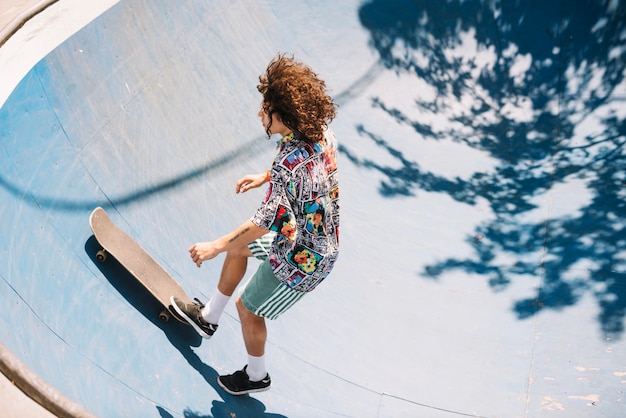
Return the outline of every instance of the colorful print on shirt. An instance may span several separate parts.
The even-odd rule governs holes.
[[[272,166],[268,190],[264,200],[252,219],[253,223],[263,228],[278,232],[270,253],[270,264],[277,278],[288,286],[298,291],[307,292],[312,290],[330,273],[338,256],[339,238],[339,190],[336,159],[336,138],[329,128],[325,133],[323,142],[311,144],[301,139],[299,134],[286,136],[280,140],[278,153]]]

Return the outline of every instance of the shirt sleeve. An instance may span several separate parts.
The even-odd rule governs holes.
[[[296,227],[296,223],[292,208],[288,198],[284,179],[280,172],[273,167],[270,173],[270,180],[267,192],[265,198],[250,221],[262,228],[282,234],[291,240],[295,239]]]

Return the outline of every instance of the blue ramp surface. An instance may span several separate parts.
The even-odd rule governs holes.
[[[3,343],[46,381],[96,415],[104,417],[407,417],[613,417],[623,415],[626,373],[624,329],[626,310],[626,168],[625,5],[623,1],[501,2],[476,1],[204,1],[122,0],[40,60],[0,108],[0,303],[0,337]],[[333,126],[341,146],[342,239],[340,259],[330,278],[277,321],[270,322],[267,354],[273,389],[253,396],[232,397],[217,386],[216,376],[241,368],[247,361],[235,307],[230,303],[214,338],[204,342],[182,323],[157,321],[160,306],[115,262],[98,264],[93,253],[99,248],[89,229],[88,214],[99,205],[181,283],[189,295],[207,301],[217,284],[222,256],[197,270],[186,250],[193,243],[221,236],[250,217],[265,194],[263,189],[236,196],[234,186],[240,176],[268,169],[275,151],[274,140],[266,141],[259,118],[258,77],[277,52],[289,52],[313,67],[327,83],[341,107]]]

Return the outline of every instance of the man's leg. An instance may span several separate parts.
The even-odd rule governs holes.
[[[267,335],[267,331],[265,322],[265,318],[256,315],[247,309],[243,304],[239,296],[236,300],[236,305],[241,323],[243,337],[248,355],[248,365],[246,371],[251,381],[259,381],[267,376],[264,352]]]
[[[218,377],[218,384],[227,392],[233,395],[240,395],[268,390],[271,385],[271,379],[265,368],[265,359],[264,352],[267,332],[264,318],[256,315],[246,308],[240,297],[237,297],[236,304],[241,322],[243,336],[248,356],[248,363],[244,368],[229,375],[223,375]]]
[[[211,324],[218,324],[222,314],[231,296],[245,275],[247,268],[248,258],[253,256],[250,250],[247,246],[227,252],[216,291],[207,304],[202,310],[202,316],[204,320]]]
[[[254,256],[249,248],[245,246],[227,252],[216,291],[206,305],[202,305],[197,303],[191,304],[185,304],[178,300],[172,297],[171,300],[172,305],[178,314],[184,319],[204,338],[211,338],[218,326],[219,320],[228,302],[234,291],[244,276],[246,271],[248,258]]]
[[[241,323],[244,341],[248,354],[255,356],[260,356],[264,355],[264,351],[267,335],[267,331],[265,323],[265,318],[256,315],[247,309],[243,304],[239,296],[236,300],[236,305],[239,315]]]
[[[267,390],[271,385],[271,380],[265,365],[265,347],[267,336],[266,319],[275,319],[287,310],[303,297],[305,293],[295,291],[286,286],[277,279],[268,259],[259,266],[257,271],[243,289],[236,301],[236,305],[241,323],[243,337],[248,355],[248,363],[243,369],[228,375],[222,375],[218,377],[218,384],[230,394],[239,395]]]

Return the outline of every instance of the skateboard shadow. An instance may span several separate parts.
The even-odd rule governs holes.
[[[190,327],[172,318],[167,322],[161,322],[158,318],[163,308],[156,298],[148,291],[113,257],[108,257],[105,262],[99,262],[96,258],[96,252],[102,248],[93,235],[86,242],[84,247],[88,256],[113,287],[134,307],[147,319],[164,332],[167,339],[181,354],[193,369],[195,369],[216,392],[222,400],[214,400],[209,416],[190,410],[186,410],[182,413],[185,418],[220,417],[229,418],[236,416],[249,416],[271,418],[285,418],[284,416],[265,412],[266,408],[262,402],[247,395],[241,396],[233,396],[224,391],[217,383],[218,373],[215,369],[204,363],[194,351],[192,347],[199,347],[203,339]],[[161,417],[174,417],[166,409],[156,406]]]
[[[197,334],[191,327],[181,323],[172,317],[168,322],[163,322],[158,319],[160,314],[164,309],[157,299],[148,291],[113,257],[107,257],[106,262],[99,262],[96,258],[96,252],[102,248],[93,235],[86,242],[84,247],[88,256],[113,287],[136,309],[147,319],[164,332],[167,338],[176,346],[185,345],[193,347],[199,347],[202,341],[202,337]]]

